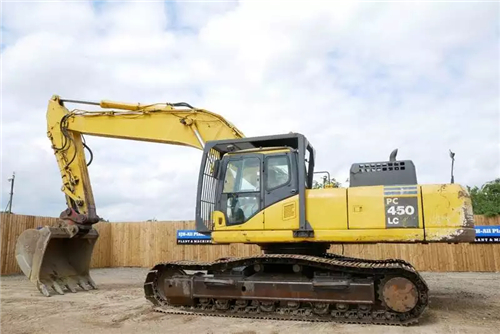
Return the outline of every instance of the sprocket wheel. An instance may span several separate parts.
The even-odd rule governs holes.
[[[391,310],[395,312],[402,313],[410,311],[417,305],[419,297],[416,286],[408,279],[404,277],[389,277],[381,281],[379,291],[379,297],[383,304]]]

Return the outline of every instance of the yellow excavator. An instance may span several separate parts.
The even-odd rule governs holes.
[[[51,289],[60,294],[71,291],[95,289],[96,285],[89,274],[91,256],[98,234],[92,225],[99,222],[87,167],[86,149],[92,154],[83,137],[87,135],[189,146],[203,151],[198,178],[195,218],[196,231],[210,236],[214,244],[242,243],[259,245],[262,251],[258,256],[221,258],[211,262],[185,260],[160,263],[151,268],[143,284],[145,297],[159,312],[239,317],[402,325],[415,324],[428,304],[428,285],[410,263],[400,259],[371,260],[328,253],[329,245],[337,243],[434,243],[474,242],[475,234],[471,201],[467,190],[459,184],[418,184],[415,166],[411,160],[397,160],[397,149],[384,161],[372,161],[352,164],[348,187],[312,188],[316,153],[311,143],[299,132],[249,138],[220,115],[183,103],[134,104],[107,101],[95,102],[62,99],[55,94],[49,101],[47,115],[47,132],[60,169],[67,206],[56,225],[23,231],[16,243],[16,259],[23,272],[45,296],[51,296]],[[66,102],[101,106],[99,111],[67,109]]]

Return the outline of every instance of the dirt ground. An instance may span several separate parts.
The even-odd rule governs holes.
[[[128,334],[149,333],[216,333],[249,334],[266,333],[270,334],[287,333],[386,333],[499,333],[500,323],[500,273],[422,273],[431,290],[429,305],[418,325],[406,328],[391,326],[378,326],[326,323],[316,323],[207,317],[199,317],[188,315],[170,315],[154,312],[143,296],[142,284],[147,270],[136,268],[120,268],[116,269],[97,269],[92,271],[91,275],[100,288],[89,292],[69,293],[63,296],[55,295],[49,298],[43,297],[24,276],[1,276],[1,332],[13,334],[58,333],[77,333],[81,334],[122,333]]]

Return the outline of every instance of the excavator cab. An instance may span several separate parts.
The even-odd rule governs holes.
[[[220,229],[224,226],[233,226],[249,222],[257,228],[263,229],[263,210],[279,202],[292,198],[297,198],[300,208],[305,207],[305,191],[312,187],[314,169],[315,151],[304,135],[296,133],[206,142],[200,168],[196,212],[196,228],[199,233],[210,234],[215,230]],[[305,210],[294,208],[298,213],[295,230],[296,235],[308,235],[311,231],[305,219]],[[241,210],[240,215],[244,215],[244,220],[233,220],[233,214],[236,207],[236,202]]]

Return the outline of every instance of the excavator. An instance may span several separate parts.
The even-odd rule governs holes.
[[[415,325],[428,304],[428,286],[418,271],[407,261],[392,258],[377,260],[350,257],[329,252],[331,244],[366,243],[454,243],[474,241],[475,235],[471,200],[466,188],[456,183],[418,184],[413,160],[397,160],[397,150],[393,151],[388,160],[353,163],[350,170],[349,187],[313,188],[316,151],[304,134],[294,132],[264,136],[247,137],[231,123],[216,113],[193,107],[186,102],[144,104],[106,101],[94,102],[63,99],[55,94],[48,102],[47,131],[60,170],[67,206],[55,225],[24,231],[16,242],[16,259],[22,271],[44,296],[50,296],[53,291],[60,294],[98,288],[89,273],[90,261],[98,233],[93,226],[101,220],[97,213],[88,170],[94,156],[85,141],[84,135],[180,145],[202,150],[196,195],[195,220],[196,231],[210,237],[214,244],[244,243],[260,245],[260,254],[242,257],[227,257],[207,262],[189,260],[160,262],[148,270],[143,287],[145,297],[156,311],[167,313],[249,318],[396,325]],[[69,103],[100,106],[96,111],[66,108]],[[86,149],[91,157],[87,163]]]

